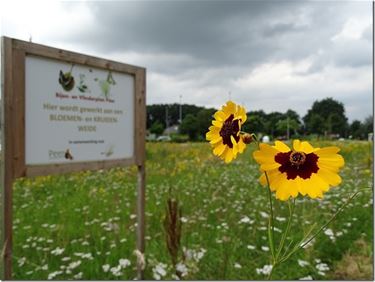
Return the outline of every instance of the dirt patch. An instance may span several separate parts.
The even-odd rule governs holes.
[[[354,243],[354,247],[350,249],[336,265],[335,270],[332,275],[334,280],[373,280],[373,261],[372,246],[368,244],[365,240],[359,239]]]

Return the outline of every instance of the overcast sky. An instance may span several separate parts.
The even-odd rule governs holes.
[[[147,68],[147,104],[179,102],[181,94],[183,103],[218,108],[229,99],[244,105],[248,111],[262,109],[266,112],[293,110],[304,116],[315,100],[331,97],[344,103],[349,120],[357,119],[361,120],[372,114],[372,2],[314,1],[176,1],[57,2],[51,1],[46,2],[26,1],[22,3],[2,0],[0,5],[1,21],[1,34],[28,41],[31,36],[33,42],[110,59]]]

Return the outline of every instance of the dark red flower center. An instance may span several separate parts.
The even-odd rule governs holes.
[[[320,169],[317,165],[317,161],[319,157],[313,153],[306,154],[302,152],[295,151],[291,151],[286,153],[280,152],[275,157],[275,161],[280,164],[279,171],[287,174],[287,179],[294,179],[298,176],[303,179],[307,179],[311,177],[312,173],[316,173]]]
[[[225,121],[219,133],[223,140],[223,144],[229,146],[227,147],[233,148],[233,144],[231,138],[231,136],[233,136],[237,143],[239,141],[240,137],[238,133],[240,129],[239,120],[233,120],[235,115],[231,114]]]

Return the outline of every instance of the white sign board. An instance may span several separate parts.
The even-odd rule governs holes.
[[[134,157],[134,99],[135,81],[132,75],[79,65],[68,64],[60,61],[33,56],[26,56],[25,71],[25,157],[26,165],[41,165],[76,162],[115,160]]]

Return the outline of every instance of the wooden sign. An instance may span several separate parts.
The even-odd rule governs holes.
[[[2,76],[1,125],[2,134],[1,167],[1,196],[4,213],[2,239],[4,243],[4,279],[11,279],[12,235],[12,182],[19,177],[23,177],[64,173],[85,170],[94,170],[129,165],[138,165],[138,214],[137,249],[144,254],[144,237],[145,135],[146,121],[145,98],[145,78],[146,70],[143,68],[18,40],[2,37]],[[142,273],[139,268],[138,277],[142,279]]]

